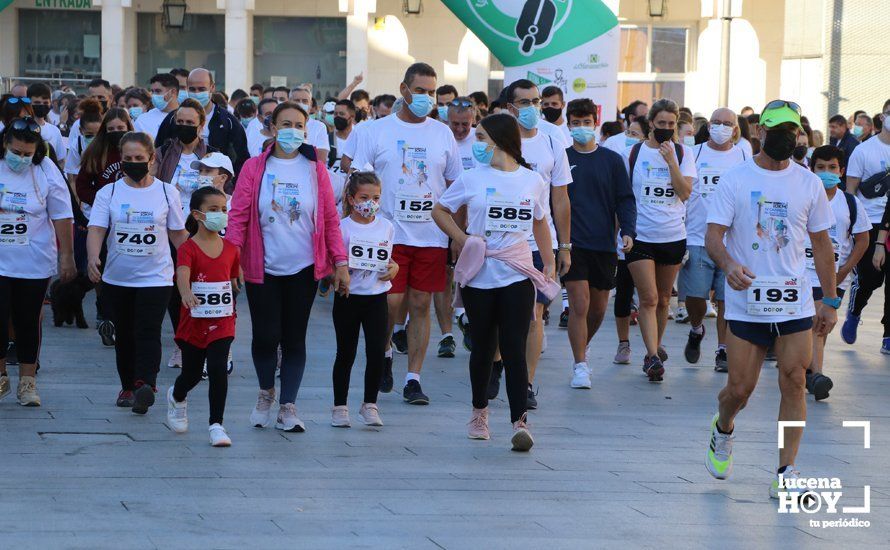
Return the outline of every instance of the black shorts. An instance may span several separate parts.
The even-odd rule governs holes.
[[[811,316],[803,319],[792,320],[776,323],[765,323],[733,320],[729,320],[728,324],[731,331],[735,336],[759,346],[768,347],[772,346],[778,336],[785,336],[799,332],[811,330],[813,326],[813,320]]]
[[[686,239],[677,241],[662,243],[651,243],[640,241],[635,241],[633,247],[630,252],[625,254],[626,262],[629,264],[641,260],[651,260],[660,265],[680,265],[686,252]]]
[[[544,265],[542,257],[539,251],[533,251],[532,254],[533,261],[533,265],[538,271],[543,272],[544,270]],[[543,304],[548,307],[552,300],[547,299],[546,295],[541,292],[536,290],[536,303]],[[553,250],[554,256],[555,258],[559,251]]]
[[[573,247],[571,253],[571,268],[562,279],[563,283],[570,281],[587,281],[590,287],[600,290],[610,290],[616,287],[616,276],[618,261],[616,252],[601,252],[577,247]]]
[[[820,302],[824,296],[821,287],[817,287],[813,286],[812,290],[814,302]],[[843,298],[845,290],[838,287],[836,291],[839,298]]]

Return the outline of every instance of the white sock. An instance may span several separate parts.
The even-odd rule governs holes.
[[[405,325],[403,324],[395,324],[394,327],[394,332],[397,332],[405,330]]]
[[[562,304],[563,310],[567,309],[569,308],[568,295],[567,291],[564,287],[562,290]]]
[[[579,362],[574,365],[575,367],[582,366],[585,368],[589,368],[588,365],[589,364],[585,361],[581,362]]]
[[[409,381],[414,380],[418,382],[420,381],[420,375],[416,373],[407,372],[405,379],[405,385],[407,385]]]
[[[691,332],[693,332],[698,335],[704,334],[704,329],[703,324],[696,327],[692,327]]]
[[[391,347],[390,349],[386,350],[385,351],[385,358],[393,359],[393,351]]]
[[[454,313],[456,319],[465,314],[465,309],[463,308],[455,308]]]

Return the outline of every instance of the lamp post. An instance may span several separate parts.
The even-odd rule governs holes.
[[[187,7],[185,0],[164,0],[162,7],[164,19],[164,26],[169,29],[181,29],[184,27],[184,23]]]

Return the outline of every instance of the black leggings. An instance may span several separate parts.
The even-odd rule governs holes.
[[[347,298],[335,294],[333,308],[333,321],[336,334],[337,350],[332,374],[335,406],[346,405],[351,372],[356,356],[360,329],[364,332],[366,359],[366,366],[364,380],[364,403],[376,403],[380,379],[384,363],[384,356],[387,337],[387,327],[388,309],[386,293],[374,295],[351,295]]]
[[[616,275],[616,292],[614,300],[613,310],[615,318],[621,318],[630,316],[635,286],[625,260],[619,260]]]
[[[264,275],[264,284],[246,283],[253,335],[251,349],[260,389],[267,390],[274,388],[279,344],[282,352],[280,404],[294,403],[302,380],[306,361],[306,346],[305,342],[311,308],[317,291],[317,283],[314,279],[314,266],[310,266],[295,274],[287,276]]]
[[[15,331],[15,339],[18,359],[21,364],[35,364],[38,358],[41,336],[40,315],[48,284],[50,279],[25,279],[0,276],[0,333],[2,337],[0,347],[0,357],[5,359],[7,352],[7,338],[9,334],[9,326],[10,320]]]
[[[103,293],[111,311],[116,333],[115,338],[116,361],[122,389],[126,391],[135,390],[135,384],[140,381],[153,387],[155,386],[162,353],[161,336],[161,327],[172,286],[150,287],[124,287],[103,282]]]
[[[487,390],[495,351],[499,344],[506,381],[506,389],[510,407],[511,422],[518,421],[527,410],[528,373],[525,353],[527,337],[535,300],[535,288],[529,279],[500,288],[490,289],[478,289],[467,286],[460,289],[470,323],[470,334],[473,345],[470,357],[470,373],[473,407],[479,409],[488,407]]]
[[[182,353],[182,369],[174,384],[173,397],[178,402],[184,401],[191,390],[201,381],[203,369],[206,360],[209,383],[209,399],[210,409],[209,424],[222,424],[227,394],[227,365],[229,350],[234,337],[226,337],[209,343],[206,349],[195,346],[183,340],[177,339],[176,342]]]
[[[890,298],[886,293],[886,291],[890,291],[890,277],[885,282],[886,263],[883,270],[876,270],[872,262],[873,254],[879,227],[876,223],[869,232],[869,247],[854,269],[848,305],[848,312],[860,316],[874,291],[881,287],[886,282],[882,322],[884,327],[883,332],[884,337],[890,336]],[[881,243],[876,246],[883,246]]]

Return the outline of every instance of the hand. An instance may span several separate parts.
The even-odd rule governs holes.
[[[455,263],[456,263],[469,236],[462,232],[457,238],[453,238],[451,242],[451,250]]]
[[[60,278],[62,283],[66,283],[74,279],[77,275],[76,266],[72,254],[62,254],[59,259],[60,269]]]
[[[735,262],[730,263],[726,272],[726,279],[731,288],[735,290],[745,290],[751,285],[755,276],[748,268]]]
[[[558,271],[560,277],[565,276],[570,269],[571,265],[571,254],[569,250],[562,249],[558,251],[557,259]]]
[[[332,288],[342,296],[348,297],[349,293],[350,277],[346,264],[335,268],[334,279]]]
[[[192,291],[189,289],[186,293],[182,294],[181,300],[183,304],[186,308],[191,309],[196,307],[200,305],[199,301]]]
[[[353,78],[353,83],[357,85],[361,83],[363,80],[363,73],[360,73]]]
[[[380,276],[379,280],[384,282],[393,280],[399,271],[399,267],[397,263],[391,261],[387,267],[387,271]]]
[[[237,289],[239,292],[243,289],[245,285],[245,281],[243,269],[239,266],[239,273],[237,279]]]
[[[93,257],[88,259],[88,275],[90,279],[93,283],[99,283],[101,280],[102,274],[100,270],[102,263],[99,257]]]
[[[884,246],[877,245],[875,249],[873,257],[873,264],[876,270],[881,271],[883,267],[885,261],[886,251]]]
[[[667,163],[670,165],[673,164],[677,164],[677,162],[674,144],[673,140],[667,140],[669,141],[662,142],[659,147],[659,152]]]
[[[628,236],[622,236],[622,246],[621,251],[626,254],[626,253],[630,252],[633,247],[634,242],[632,238]]]
[[[840,286],[841,282],[848,276],[852,269],[852,265],[849,269],[843,267],[839,269],[836,275],[836,282],[837,286]]]
[[[549,263],[545,263],[543,272],[545,276],[549,279],[556,281],[556,268],[555,263],[551,262]]]
[[[815,322],[816,336],[827,336],[833,329],[837,322],[837,311],[832,307],[823,304],[818,308],[814,320]]]

